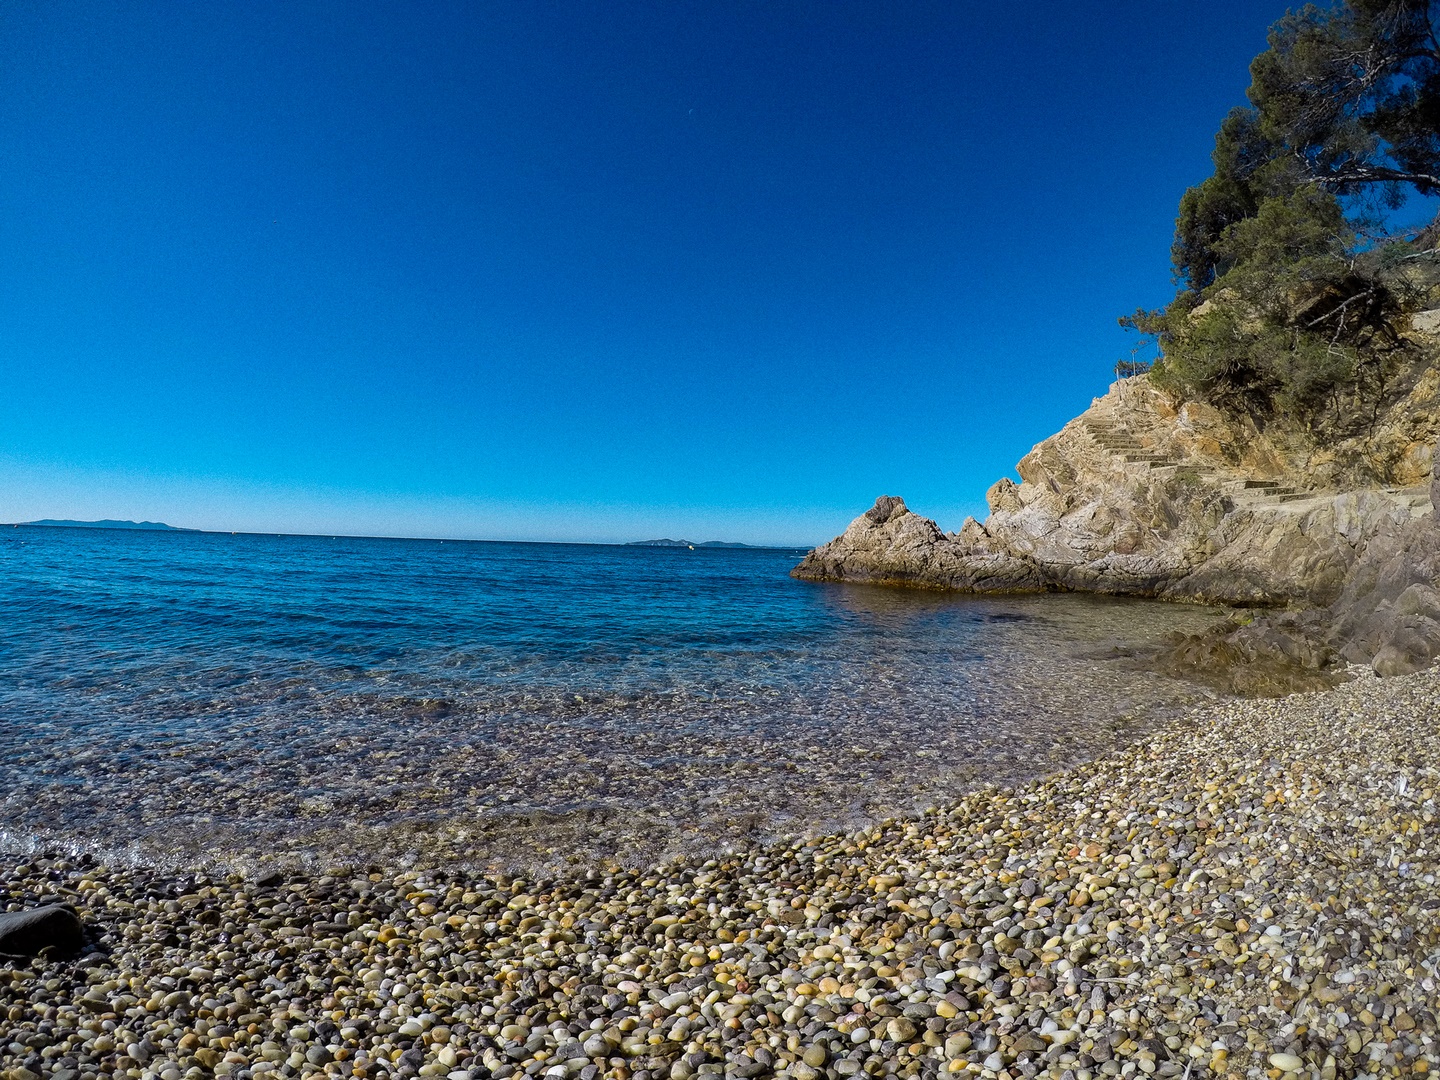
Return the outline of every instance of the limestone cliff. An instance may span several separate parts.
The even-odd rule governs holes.
[[[1144,376],[1120,381],[1061,431],[1037,445],[1018,465],[1021,484],[1002,478],[987,494],[990,512],[983,524],[969,518],[958,533],[945,533],[892,497],[883,497],[834,540],[810,553],[793,572],[796,577],[983,592],[1069,590],[1241,604],[1330,604],[1339,597],[1368,537],[1396,534],[1406,522],[1431,512],[1429,484],[1440,421],[1440,370],[1420,363],[1393,389],[1383,409],[1354,410],[1324,438],[1286,419],[1226,415],[1203,403],[1177,401]],[[1417,317],[1416,335],[1430,332]]]
[[[1380,675],[1407,674],[1431,665],[1440,653],[1440,592],[1435,588],[1440,571],[1440,520],[1433,512],[1383,524],[1364,539],[1340,595],[1326,608],[1264,614],[1219,623],[1202,634],[1180,637],[1148,658],[1151,666],[1235,692],[1277,694],[1327,686],[1348,677],[1345,664],[1368,664]],[[1439,474],[1431,481],[1431,503],[1440,501]]]

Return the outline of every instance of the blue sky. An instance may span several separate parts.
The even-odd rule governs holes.
[[[1227,108],[1242,101],[1248,64],[1283,7],[1248,0],[1038,3],[537,3],[245,4],[6,3],[0,19],[0,519],[131,517],[205,528],[608,541],[664,535],[785,543],[821,542],[886,492],[954,529],[1024,452],[1105,391],[1114,361],[1131,347],[1115,316],[1169,297],[1168,245],[1179,194],[1208,173],[1213,133]]]

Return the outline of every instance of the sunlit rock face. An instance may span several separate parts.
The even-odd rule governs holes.
[[[1429,367],[1417,369],[1378,420],[1365,424],[1357,413],[1349,434],[1324,440],[1285,418],[1235,418],[1202,403],[1178,401],[1143,377],[1120,381],[1061,431],[1037,445],[1016,467],[1022,482],[1002,479],[988,491],[990,513],[983,524],[970,519],[954,534],[909,510],[901,499],[885,495],[834,540],[813,551],[794,572],[797,577],[982,592],[1069,590],[1243,604],[1331,604],[1337,600],[1370,539],[1397,536],[1409,523],[1432,512],[1429,484],[1440,417],[1440,375]]]

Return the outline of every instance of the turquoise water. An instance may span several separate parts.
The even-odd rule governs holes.
[[[799,582],[787,576],[801,550],[668,549],[7,527],[0,531],[0,816],[3,846],[57,845],[167,863],[434,861],[532,865],[724,848],[776,833],[814,831],[936,802],[987,779],[1014,779],[1085,757],[1193,696],[1192,688],[1133,671],[1110,657],[1115,645],[1134,645],[1215,617],[1200,609],[1063,596],[987,599]]]

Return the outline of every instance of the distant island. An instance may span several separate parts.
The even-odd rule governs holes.
[[[631,542],[624,546],[691,548],[749,548],[755,546],[742,543],[734,542],[709,541],[697,543],[682,539],[675,539],[664,538],[644,541]]]
[[[139,530],[162,531],[196,531],[196,530],[180,528],[159,522],[103,519],[104,520],[87,521],[52,519],[51,518],[19,523],[32,526]]]

